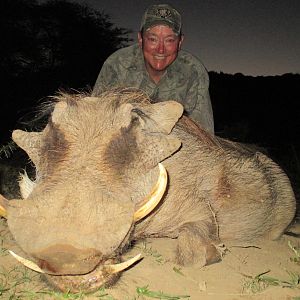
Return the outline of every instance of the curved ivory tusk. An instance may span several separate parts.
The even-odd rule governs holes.
[[[168,179],[167,172],[163,165],[159,162],[159,171],[160,171],[158,180],[156,184],[152,190],[150,194],[147,195],[143,202],[144,203],[134,214],[134,221],[136,222],[148,215],[157,205],[160,201],[165,191],[167,184]]]
[[[31,261],[21,257],[21,256],[18,255],[13,252],[14,251],[8,250],[11,255],[17,260],[25,266],[37,272],[41,273],[45,273],[39,266]]]
[[[139,254],[134,257],[124,262],[117,264],[109,265],[105,265],[103,266],[106,271],[110,274],[118,273],[119,272],[127,268],[132,265],[140,259],[141,255],[142,254]],[[18,255],[12,251],[8,250],[11,255],[17,260],[25,266],[39,273],[41,273],[45,274],[47,272],[45,272],[36,264],[31,261],[24,258]],[[101,271],[101,275],[103,271],[103,269],[102,268]]]
[[[121,271],[125,269],[134,264],[134,263],[140,259],[141,255],[142,254],[139,254],[134,257],[124,262],[117,264],[110,265],[106,265],[104,266],[107,271],[109,274],[113,274]]]
[[[7,212],[5,208],[1,205],[0,206],[0,216],[6,218],[7,218]]]
[[[1,217],[7,218],[7,210],[6,208],[8,204],[8,200],[6,199],[1,195],[0,196],[0,217],[3,216]]]

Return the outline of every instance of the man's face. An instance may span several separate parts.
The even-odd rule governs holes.
[[[179,37],[174,32],[171,28],[165,25],[157,25],[152,27],[144,32],[143,37],[139,32],[138,37],[138,42],[140,47],[142,48],[146,66],[148,72],[157,72],[164,71],[176,58],[180,49],[183,40],[183,36]]]

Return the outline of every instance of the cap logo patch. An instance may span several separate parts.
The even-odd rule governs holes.
[[[172,15],[171,11],[169,9],[161,8],[159,9],[157,9],[156,13],[155,11],[155,15],[161,18],[162,18],[166,19],[171,17]]]

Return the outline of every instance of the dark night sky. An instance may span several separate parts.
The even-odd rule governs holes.
[[[286,73],[300,73],[300,0],[200,0],[194,1],[186,0],[165,2],[171,4],[180,11],[183,17],[185,40],[184,48],[200,58],[206,66],[209,71],[220,71],[233,74],[241,72],[246,75],[280,75]],[[117,26],[128,28],[134,30],[134,39],[139,28],[141,16],[146,8],[153,3],[164,3],[164,1],[114,0],[77,0],[73,2],[85,3],[101,11],[108,13]]]

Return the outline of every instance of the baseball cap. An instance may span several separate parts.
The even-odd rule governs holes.
[[[158,5],[153,5],[147,8],[142,18],[140,29],[142,31],[159,24],[164,24],[168,26],[173,29],[174,33],[178,35],[181,33],[182,22],[181,21],[181,16],[179,12],[169,4],[156,4]]]

